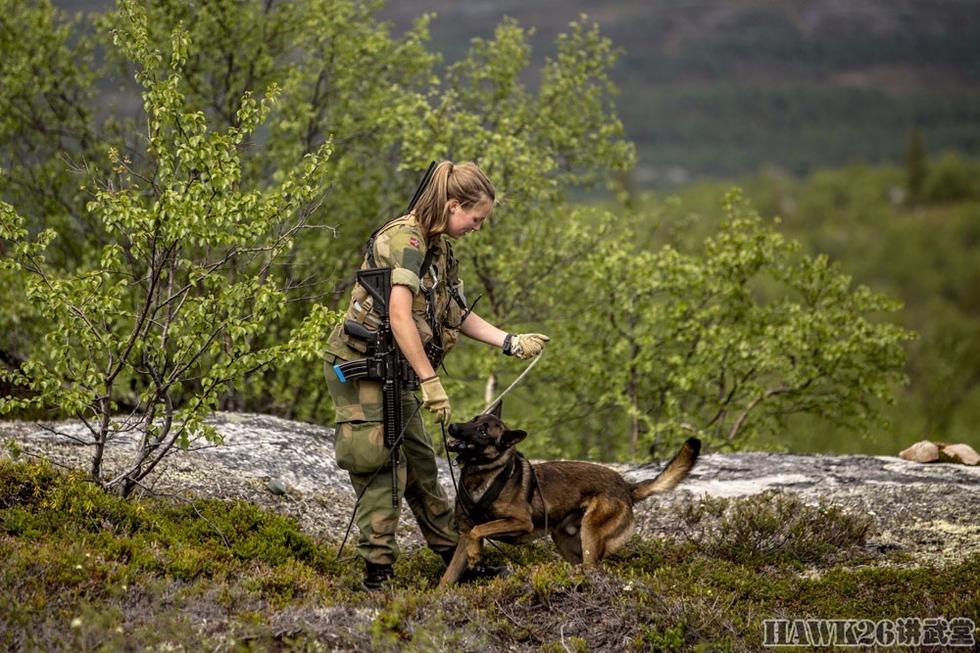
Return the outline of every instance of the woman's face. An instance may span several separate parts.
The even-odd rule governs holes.
[[[468,209],[463,208],[457,199],[450,199],[448,203],[450,214],[447,230],[449,236],[456,238],[472,231],[478,231],[492,208],[492,203],[486,198],[481,202]]]

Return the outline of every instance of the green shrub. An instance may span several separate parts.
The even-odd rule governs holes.
[[[922,195],[928,202],[937,203],[946,203],[962,201],[980,198],[980,182],[977,177],[980,172],[980,165],[966,159],[955,152],[946,152],[938,161],[932,163],[924,180]]]
[[[704,554],[743,564],[825,564],[838,560],[843,553],[863,545],[874,521],[866,515],[852,515],[822,499],[817,505],[809,505],[797,495],[775,491],[767,491],[760,494],[732,500],[708,497],[686,504],[681,511],[681,517],[690,538]]]
[[[99,544],[105,552],[122,562],[188,580],[203,574],[209,576],[232,562],[258,562],[274,566],[300,561],[321,573],[332,569],[331,556],[309,536],[301,532],[295,520],[265,511],[253,504],[242,501],[198,500],[176,505],[157,500],[130,502],[108,493],[79,475],[57,473],[47,464],[20,464],[1,462],[0,470],[0,533],[37,540],[63,539],[73,541],[81,536]]]
[[[46,464],[15,464],[5,461],[0,461],[0,509],[6,509],[16,505],[22,505],[39,501],[41,494],[40,488],[50,485],[55,479],[57,475],[53,468]]]

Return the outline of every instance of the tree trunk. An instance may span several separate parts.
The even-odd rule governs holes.
[[[628,386],[628,393],[631,409],[629,443],[629,456],[630,460],[635,460],[637,455],[639,434],[638,395],[637,383],[635,369],[631,369],[631,374]]]
[[[494,372],[490,372],[485,383],[484,402],[484,406],[489,405],[491,401],[493,401],[497,386],[497,380]]]
[[[109,430],[110,418],[109,389],[107,389],[106,396],[100,400],[99,405],[100,419],[98,432],[94,434],[95,438],[95,449],[92,456],[90,472],[92,480],[96,483],[102,485],[103,464],[105,449]]]
[[[639,382],[637,370],[635,363],[630,365],[630,375],[628,385],[628,394],[631,410],[630,438],[629,455],[631,460],[635,460],[638,452],[639,428]],[[634,340],[631,347],[631,361],[636,361],[640,353],[640,349]]]

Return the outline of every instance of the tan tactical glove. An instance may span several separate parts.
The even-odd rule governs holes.
[[[505,340],[504,345],[504,353],[508,355],[513,355],[525,360],[532,358],[540,354],[543,349],[546,342],[550,341],[549,337],[543,334],[529,333],[531,334],[509,334]]]
[[[449,399],[444,389],[438,376],[434,376],[421,383],[421,389],[423,400],[423,406],[434,414],[437,422],[448,424],[451,416],[451,407]]]

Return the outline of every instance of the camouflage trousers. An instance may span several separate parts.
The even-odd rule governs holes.
[[[392,564],[398,556],[398,547],[395,536],[400,510],[392,505],[392,485],[389,449],[384,446],[381,383],[365,380],[340,383],[331,369],[333,362],[329,357],[325,369],[326,382],[336,410],[336,459],[339,466],[348,472],[356,496],[360,497],[355,505],[355,522],[359,532],[357,551],[364,560],[376,564]],[[406,500],[429,547],[438,552],[456,548],[457,535],[453,521],[453,508],[439,482],[434,448],[417,411],[420,403],[412,391],[402,393],[402,412],[406,420],[410,417],[401,445],[397,471],[399,504],[402,497]]]

